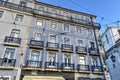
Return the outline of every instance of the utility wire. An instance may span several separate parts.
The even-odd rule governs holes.
[[[97,16],[101,17],[101,20],[103,20],[103,19],[109,22],[113,22],[112,21],[100,15],[99,15],[92,11],[87,8],[86,8],[72,0],[68,0],[68,1],[77,6],[84,9],[85,10],[86,10],[96,15]]]

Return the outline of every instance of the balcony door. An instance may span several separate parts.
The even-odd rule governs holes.
[[[49,67],[55,67],[56,59],[56,53],[52,52],[50,52],[48,56]]]
[[[4,56],[4,64],[2,65],[7,66],[12,66],[10,65],[14,64],[12,60],[13,58],[14,60],[15,50],[14,48],[6,48],[6,50]]]
[[[20,30],[14,29],[13,28],[10,36],[11,37],[18,38],[20,34]]]
[[[28,2],[20,1],[19,5],[23,8],[26,7],[27,3]]]
[[[64,54],[64,58],[65,68],[70,68],[71,60],[71,54]]]
[[[86,65],[85,67],[86,63],[85,60],[85,56],[79,56],[79,59],[80,69],[85,70],[86,69]]]
[[[38,51],[32,51],[31,56],[31,66],[39,66],[41,64],[39,64],[40,52]]]
[[[34,33],[34,40],[39,41],[41,41],[41,33]]]
[[[48,46],[52,47],[56,47],[55,43],[57,43],[57,40],[55,35],[50,35],[50,40],[51,44]]]

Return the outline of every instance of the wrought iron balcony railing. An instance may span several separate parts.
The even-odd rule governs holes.
[[[57,62],[46,62],[45,64],[45,68],[50,68],[55,69],[59,69],[59,63]]]
[[[4,42],[11,43],[20,44],[21,42],[21,38],[17,38],[9,36],[6,36]]]
[[[60,67],[62,70],[74,70],[75,69],[74,64],[68,63],[62,63]]]
[[[89,48],[89,53],[97,53],[98,55],[98,49],[96,48]]]
[[[100,24],[92,21],[89,21],[81,19],[68,16],[61,15],[59,14],[55,14],[51,12],[43,11],[37,9],[29,8],[31,7],[22,6],[18,4],[16,4],[9,2],[4,1],[0,1],[0,6],[4,6],[5,7],[14,9],[19,10],[21,10],[29,12],[36,14],[45,16],[50,17],[51,17],[64,20],[77,23],[88,25],[98,27],[100,27]]]
[[[0,58],[0,66],[11,67],[15,67],[16,59],[12,59],[4,58]]]
[[[47,42],[47,48],[51,49],[49,48],[58,49],[59,49],[59,43],[57,43]]]
[[[32,12],[33,9],[29,7],[19,5],[19,4],[12,3],[7,1],[0,1],[0,6],[2,6],[14,9],[27,11],[30,12]]]
[[[89,65],[84,65],[78,64],[77,67],[78,72],[79,70],[90,71]]]
[[[27,62],[25,66],[25,67],[36,68],[41,68],[42,64],[42,62],[41,61],[37,61],[27,60]]]
[[[86,53],[87,52],[87,48],[86,47],[76,46],[76,52],[81,53],[85,52]]]
[[[44,47],[44,41],[31,40],[30,42],[30,46],[33,46]]]
[[[95,72],[103,72],[103,67],[101,66],[91,66],[92,71]]]
[[[73,45],[63,44],[62,43],[61,49],[64,51],[73,51]]]

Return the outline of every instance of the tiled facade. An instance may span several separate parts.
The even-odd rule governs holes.
[[[108,27],[104,33],[101,37],[102,40],[104,44],[103,44],[105,52],[106,60],[105,60],[107,64],[108,70],[108,71],[110,74],[111,80],[119,80],[120,78],[119,74],[120,74],[118,71],[120,70],[119,66],[120,62],[120,31],[119,27]]]
[[[13,3],[12,0],[8,0],[10,1],[0,1],[0,18],[1,16],[0,22],[1,26],[0,27],[0,34],[2,34],[0,37],[0,47],[1,53],[0,65],[1,63],[0,71],[1,75],[0,76],[2,78],[6,78],[6,80],[40,80],[95,80],[104,80],[104,76],[101,59],[100,58],[100,52],[98,42],[98,38],[99,34],[98,33],[100,26],[95,20],[96,16],[63,8],[35,1],[36,0],[15,0]]]

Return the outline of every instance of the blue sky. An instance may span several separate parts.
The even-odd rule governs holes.
[[[71,0],[75,2],[75,3],[79,4],[77,5],[75,4],[72,3],[68,0],[37,0],[41,2],[47,3],[58,6],[59,5],[62,7],[78,11],[87,13],[92,14],[97,16],[97,22],[101,24],[102,26],[101,31],[102,33],[105,29],[107,27],[102,25],[113,23],[111,22],[114,22],[119,21],[120,19],[120,8],[119,10],[120,4],[120,0]],[[107,25],[110,26],[117,26],[117,24],[110,24],[112,25]],[[80,7],[81,6],[85,8],[89,9],[87,10]],[[79,7],[78,5],[80,5]]]

